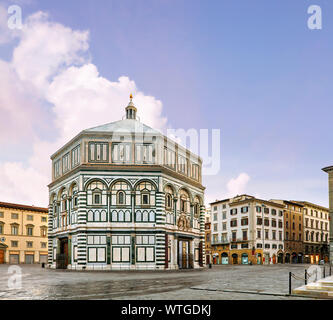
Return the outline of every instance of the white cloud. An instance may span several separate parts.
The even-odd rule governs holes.
[[[50,155],[59,147],[83,129],[121,119],[129,99],[129,93],[134,93],[134,99],[141,121],[155,128],[163,130],[166,126],[167,119],[162,116],[162,103],[158,100],[139,91],[134,81],[125,76],[121,77],[114,82],[100,76],[97,67],[89,61],[89,33],[85,31],[75,31],[58,23],[50,22],[48,16],[41,11],[27,18],[22,30],[19,43],[14,49],[12,62],[8,63],[0,60],[0,69],[7,77],[1,77],[0,85],[4,85],[5,90],[0,90],[0,118],[7,129],[0,133],[5,133],[14,137],[16,132],[19,142],[26,142],[28,137],[32,152],[30,159],[24,160],[18,151],[17,162],[0,162],[1,200],[47,206],[48,202],[47,191],[47,185],[50,181],[51,167]],[[56,138],[52,141],[40,137],[49,133],[41,128],[44,123],[52,128],[56,128]],[[52,110],[52,124],[44,111],[46,106]],[[2,143],[0,139],[0,148]]]
[[[240,173],[237,178],[231,178],[227,184],[228,196],[226,197],[233,197],[237,195],[243,194],[246,192],[246,188],[248,183],[250,179],[250,177],[249,175],[245,173]]]
[[[82,53],[88,50],[88,46],[89,32],[85,31],[76,31],[57,23],[50,22],[46,13],[42,12],[38,12],[28,17],[22,29],[20,43],[14,50],[13,55],[13,65],[21,80],[31,82],[38,90],[45,90],[49,83],[50,78],[55,74],[73,64],[82,64],[88,60]]]

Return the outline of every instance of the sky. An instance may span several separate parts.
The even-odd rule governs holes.
[[[203,175],[206,203],[245,193],[265,199],[283,199],[304,200],[328,206],[328,178],[322,168],[333,164],[332,133],[333,21],[333,3],[329,0],[299,0],[295,1],[239,0],[101,0],[97,1],[0,0],[0,200],[31,205],[48,206],[48,185],[51,180],[51,154],[83,129],[122,119],[129,94],[133,93],[141,121],[157,129],[197,129],[220,129],[220,167],[217,173]],[[13,30],[8,28],[8,8],[17,4],[22,10],[23,28]],[[308,29],[309,5],[319,5],[322,11],[322,30]]]

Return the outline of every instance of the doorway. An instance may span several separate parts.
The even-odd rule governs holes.
[[[234,264],[238,264],[238,255],[236,254],[232,254],[232,263]]]
[[[284,254],[280,253],[278,255],[278,263],[282,264],[283,262],[283,255]]]
[[[0,250],[0,264],[4,264],[5,251],[4,250]]]
[[[68,238],[61,238],[63,239],[59,239],[59,246],[60,252],[56,257],[56,268],[59,269],[67,269],[68,263]]]
[[[228,254],[226,253],[222,253],[221,257],[222,263],[222,265],[226,265],[229,264]]]
[[[186,269],[193,268],[193,257],[191,253],[190,252],[190,240],[186,240],[180,239],[182,240],[178,240],[178,265],[179,269]]]
[[[258,265],[262,264],[262,257],[261,253],[258,253],[257,256],[257,263]]]
[[[286,253],[285,258],[285,263],[290,263],[290,254],[288,253]]]

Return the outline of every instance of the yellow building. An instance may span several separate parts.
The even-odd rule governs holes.
[[[28,264],[47,262],[48,247],[47,226],[48,209],[38,207],[0,202],[0,264],[6,263],[15,264],[23,263]]]

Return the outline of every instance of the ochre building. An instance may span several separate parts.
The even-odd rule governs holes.
[[[11,264],[20,264],[47,263],[47,256],[48,252],[47,245],[48,241],[47,237],[48,215],[48,209],[37,207],[10,203],[0,202],[0,264],[8,263]]]

